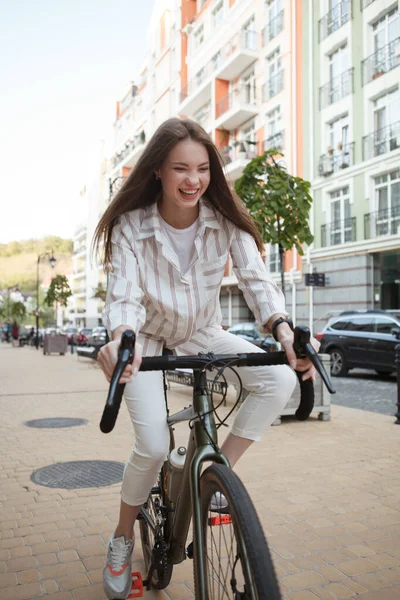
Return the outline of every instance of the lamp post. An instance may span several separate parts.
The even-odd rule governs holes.
[[[40,260],[45,257],[49,255],[49,263],[52,268],[54,268],[56,264],[56,260],[54,257],[52,250],[51,253],[47,252],[37,256],[37,271],[36,288],[36,292],[37,300],[35,318],[36,316],[36,327],[35,346],[37,350],[39,347],[39,268]]]

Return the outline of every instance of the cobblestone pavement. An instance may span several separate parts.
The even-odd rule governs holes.
[[[333,385],[337,391],[336,395],[331,396],[331,402],[338,405],[365,410],[388,415],[392,415],[396,414],[397,392],[397,380],[395,376],[391,375],[386,378],[378,376],[374,371],[355,369],[350,371],[348,377],[337,377],[333,378]]]
[[[331,600],[356,597],[362,600],[400,600],[400,474],[398,463],[400,429],[390,416],[333,405],[331,422],[321,422],[314,416],[304,423],[286,418],[279,427],[272,427],[259,444],[254,444],[239,463],[237,470],[252,496],[268,539],[285,600]],[[115,525],[119,503],[120,484],[99,488],[71,490],[48,488],[34,484],[30,478],[34,469],[55,463],[78,460],[126,460],[132,444],[131,426],[124,405],[114,432],[107,436],[100,433],[98,423],[105,399],[106,383],[98,369],[89,361],[72,356],[46,356],[32,348],[12,348],[2,343],[0,353],[0,600],[35,600],[42,598],[57,600],[104,600],[101,577],[106,545]],[[146,599],[193,599],[192,563],[188,560],[175,568],[171,584],[164,592],[145,592]],[[88,425],[63,429],[33,429],[23,425],[26,420],[50,417],[76,417],[87,419]],[[170,409],[175,410],[188,403],[190,390],[174,384],[170,396]],[[133,571],[144,571],[139,541],[134,551]],[[185,442],[186,430],[184,425],[177,433],[177,443]],[[233,406],[230,396],[226,410]]]

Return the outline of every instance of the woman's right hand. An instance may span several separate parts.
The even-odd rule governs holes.
[[[110,382],[113,372],[118,360],[118,352],[121,338],[120,337],[111,341],[102,347],[98,353],[97,360],[106,377],[107,381]],[[120,384],[125,384],[130,382],[133,375],[136,375],[140,367],[142,359],[142,347],[139,343],[135,343],[135,353],[133,363],[127,365],[119,381]]]

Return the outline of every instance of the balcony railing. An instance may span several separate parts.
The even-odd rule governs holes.
[[[340,146],[336,149],[332,149],[326,154],[321,155],[320,158],[318,168],[319,174],[326,177],[342,169],[344,169],[354,165],[354,141],[352,143]]]
[[[245,140],[241,142],[235,142],[234,144],[226,146],[220,149],[220,153],[226,165],[239,159],[250,160],[257,156],[257,151],[252,149]]]
[[[362,81],[363,85],[379,77],[385,73],[399,66],[400,64],[400,37],[383,47],[377,50],[367,58],[361,62],[362,68]]]
[[[182,102],[197,90],[203,83],[210,76],[226,62],[238,49],[257,51],[257,32],[250,30],[241,30],[233,36],[220,52],[218,60],[207,63],[182,89],[180,93],[180,102]]]
[[[267,101],[271,98],[275,96],[282,91],[283,87],[283,82],[284,78],[283,76],[284,72],[282,68],[281,70],[275,73],[263,86],[263,102]]]
[[[278,13],[278,15],[271,20],[269,22],[264,28],[262,32],[262,43],[264,47],[268,41],[270,41],[276,37],[283,29],[283,10]]]
[[[356,241],[357,237],[356,228],[356,217],[351,217],[346,219],[333,222],[321,226],[321,247],[331,246]]]
[[[340,4],[331,9],[319,22],[319,39],[321,41],[333,33],[351,19],[351,0],[343,0]]]
[[[243,85],[244,86],[239,86],[233,90],[219,101],[217,102],[216,107],[216,119],[231,109],[243,105],[256,105],[256,90]]]
[[[400,204],[396,204],[390,208],[383,209],[376,212],[370,213],[364,215],[364,239],[371,239],[386,235],[400,235]]]
[[[399,121],[379,130],[377,130],[371,134],[363,137],[363,157],[365,161],[372,158],[400,148],[400,121]]]
[[[114,168],[125,159],[125,157],[129,155],[134,149],[139,147],[143,145],[146,141],[144,132],[133,139],[126,143],[125,147],[117,154],[113,157],[112,162]]]
[[[361,11],[374,2],[376,0],[361,0],[360,3]]]
[[[284,131],[282,130],[278,132],[277,132],[273,135],[270,136],[264,140],[263,145],[263,150],[265,151],[273,149],[279,150],[283,150],[284,142]]]
[[[338,101],[353,92],[353,76],[354,68],[350,68],[342,73],[320,88],[320,110]]]

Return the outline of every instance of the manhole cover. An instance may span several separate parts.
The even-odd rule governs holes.
[[[70,462],[53,464],[39,469],[33,472],[30,479],[36,484],[52,488],[74,489],[107,486],[122,481],[124,468],[124,464],[119,462],[113,461],[90,460],[88,461],[74,461]]]
[[[42,419],[37,419],[28,421],[24,423],[27,427],[44,428],[64,428],[77,426],[81,425],[85,425],[89,422],[85,419],[77,418],[44,418]]]

